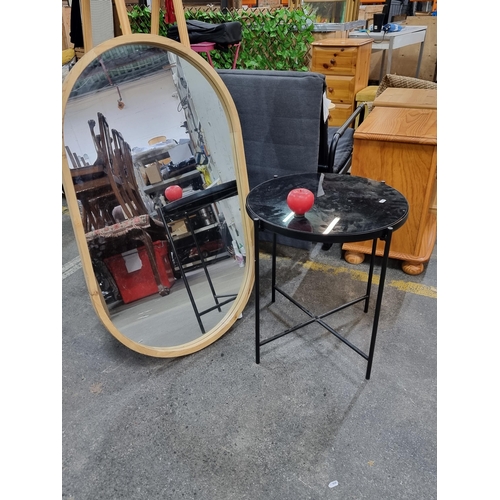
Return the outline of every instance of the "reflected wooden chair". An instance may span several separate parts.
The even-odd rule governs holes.
[[[117,130],[109,128],[106,118],[98,112],[99,134],[94,134],[95,121],[90,119],[89,124],[97,154],[96,168],[102,167],[107,183],[107,192],[95,195],[95,191],[81,190],[82,194],[88,194],[80,197],[88,218],[84,223],[86,230],[86,239],[91,247],[95,244],[106,244],[109,240],[123,237],[142,243],[145,248],[159,294],[163,296],[168,294],[170,289],[162,284],[155,256],[153,241],[150,232],[152,228],[152,220],[140,193],[135,175],[130,147]]]
[[[71,172],[77,198],[80,203],[82,221],[85,233],[103,224],[110,224],[114,223],[111,212],[107,210],[101,211],[100,206],[95,204],[95,200],[102,199],[114,200],[114,195],[108,180],[107,175],[102,165],[93,165],[74,169]]]
[[[107,223],[113,223],[110,212],[101,213],[91,200],[103,197],[109,197],[113,195],[112,189],[105,170],[105,163],[102,157],[98,155],[96,162],[92,165],[82,165],[78,158],[77,154],[72,152],[68,146],[65,147],[73,167],[71,171],[74,187],[80,206],[82,220],[85,232],[91,231],[92,229],[100,224],[99,220],[104,217]],[[92,134],[94,144],[98,144],[100,149],[100,138]]]

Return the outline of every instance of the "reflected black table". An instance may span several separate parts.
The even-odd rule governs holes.
[[[260,347],[298,329],[315,322],[319,324],[360,355],[367,361],[366,379],[370,378],[392,233],[403,225],[408,217],[409,204],[402,194],[384,183],[350,175],[306,173],[277,177],[263,183],[251,190],[246,201],[246,210],[254,222],[255,278],[256,364],[260,363]],[[276,234],[308,241],[329,244],[373,240],[366,293],[318,317],[276,285]],[[273,232],[272,265],[272,293],[271,302],[275,302],[275,292],[278,292],[309,316],[308,320],[262,341],[260,336],[259,267],[259,231]],[[368,355],[341,335],[324,321],[326,317],[364,300],[364,313],[368,312],[375,258],[375,251],[378,238],[385,243]],[[301,217],[295,217],[286,202],[288,193],[295,188],[309,189],[316,196],[313,208]]]
[[[221,307],[234,300],[238,294],[223,295],[217,294],[196,236],[196,232],[194,228],[191,224],[189,216],[214,203],[238,195],[236,180],[232,180],[219,185],[215,185],[196,192],[184,198],[179,199],[169,203],[161,208],[160,212],[166,232],[166,235],[183,279],[185,286],[202,334],[206,333],[201,317],[205,314],[217,309],[221,312]],[[210,288],[215,305],[204,310],[199,310],[193,295],[183,267],[182,260],[178,254],[173,236],[168,228],[168,220],[173,221],[183,218],[187,227],[192,236],[197,249],[199,258]],[[224,299],[222,302],[218,299]]]

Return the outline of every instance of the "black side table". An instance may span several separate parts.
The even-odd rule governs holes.
[[[349,175],[307,173],[290,175],[272,179],[257,186],[249,192],[246,202],[246,210],[254,222],[255,278],[255,329],[256,363],[260,364],[260,347],[300,328],[315,322],[319,324],[364,358],[367,362],[366,380],[370,378],[392,233],[403,225],[408,217],[409,204],[402,194],[384,183]],[[368,282],[365,295],[359,297],[319,316],[315,315],[276,285],[276,233],[297,239],[328,244],[373,240],[372,252],[370,260]],[[272,294],[271,301],[275,303],[275,292],[278,292],[302,310],[310,319],[262,341],[260,336],[259,267],[259,231],[269,231],[273,233],[272,268]],[[325,317],[364,300],[364,313],[368,312],[374,265],[377,239],[385,241],[384,253],[382,258],[380,279],[375,308],[369,351],[367,355],[323,321]],[[294,188],[307,188],[315,194],[314,207],[302,217],[295,217],[286,202],[288,193]]]

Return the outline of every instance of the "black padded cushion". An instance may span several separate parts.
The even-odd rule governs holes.
[[[341,169],[346,163],[349,159],[352,154],[353,148],[353,141],[354,129],[348,127],[340,138],[335,150],[333,169],[333,173],[338,173]],[[330,144],[335,134],[340,127],[328,127],[328,144]]]
[[[325,77],[321,74],[308,72],[251,70],[217,70],[229,91],[235,103],[241,124],[250,189],[276,175],[284,175],[301,172],[317,172],[320,143],[320,129]]]
[[[322,117],[323,95],[326,88],[325,76],[319,73],[307,72],[255,70],[217,70],[232,97],[239,115],[242,131],[249,185],[251,189],[276,175],[280,176],[295,173],[318,172],[318,163],[320,156],[320,142],[327,154],[327,125]],[[311,248],[309,243],[278,236],[278,243],[303,248]],[[268,233],[262,233],[261,238],[268,240]]]

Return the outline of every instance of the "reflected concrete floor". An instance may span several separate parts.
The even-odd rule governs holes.
[[[433,500],[437,498],[436,432],[437,246],[424,272],[417,277],[404,274],[395,260],[389,265],[371,380],[365,381],[366,362],[329,333],[314,324],[262,347],[261,364],[255,364],[254,336],[255,316],[253,296],[236,324],[216,342],[193,355],[168,359],[154,358],[135,353],[117,341],[99,322],[88,299],[82,270],[75,264],[66,268],[63,281],[62,391],[62,498],[77,500],[165,500],[308,500],[337,499],[348,500]],[[309,252],[280,247],[277,278],[284,288],[319,313],[364,288],[368,264],[353,266],[344,261],[338,245],[325,252],[315,246]],[[270,261],[267,247],[261,246],[261,279],[262,331],[263,337],[283,328],[300,316],[300,312],[280,298],[269,308]],[[366,349],[374,300],[367,315],[354,306],[331,320],[342,333]],[[68,219],[63,214],[63,266],[76,261],[77,252]]]
[[[168,347],[177,346],[199,338],[202,332],[191,303],[183,279],[177,279],[171,288],[169,295],[162,297],[157,294],[114,308],[110,312],[111,320],[124,335],[137,342],[152,347]],[[217,296],[237,294],[244,278],[244,268],[240,267],[232,257],[214,262],[210,262],[207,268],[211,278]],[[216,304],[205,273],[201,267],[186,273],[187,278],[198,312],[202,312]],[[201,316],[205,334],[223,319],[233,303],[228,303]],[[226,298],[219,298],[218,303],[223,302]]]

